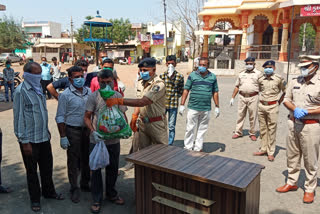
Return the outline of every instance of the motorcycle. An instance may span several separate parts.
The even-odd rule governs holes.
[[[22,81],[22,78],[20,76],[20,72],[15,72],[14,75],[15,75],[14,80],[14,88],[16,89],[18,85],[20,85]]]
[[[20,83],[21,85],[22,80],[20,76],[20,72],[14,72],[14,77],[15,75],[14,80],[14,88],[16,88]],[[3,78],[3,74],[1,72],[0,75],[0,86],[3,86],[4,84]]]

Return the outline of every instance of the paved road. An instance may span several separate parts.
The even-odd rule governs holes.
[[[255,157],[251,154],[259,148],[259,141],[255,142],[250,141],[248,136],[235,140],[230,139],[235,126],[237,106],[229,107],[229,100],[232,92],[235,79],[234,77],[218,77],[220,91],[221,115],[218,119],[214,119],[214,113],[212,112],[209,131],[205,138],[204,151],[212,154],[224,156],[261,164],[266,166],[262,173],[261,186],[260,213],[282,213],[284,214],[319,213],[320,207],[320,200],[317,196],[314,204],[308,205],[302,203],[303,191],[303,185],[305,177],[304,169],[302,170],[299,181],[299,191],[285,194],[279,194],[275,192],[276,188],[284,183],[287,177],[286,162],[286,150],[285,139],[287,134],[286,121],[287,110],[281,105],[278,127],[276,158],[273,163],[267,161],[266,157]],[[0,195],[0,214],[25,213],[31,213],[26,185],[26,178],[25,171],[17,142],[13,132],[13,115],[12,110],[3,103],[0,103],[0,109],[9,109],[4,111],[0,112],[0,126],[4,134],[3,145],[3,159],[2,168],[3,182],[11,186],[15,191],[8,195]],[[56,201],[42,200],[42,213],[89,213],[89,209],[91,198],[89,193],[83,193],[81,197],[81,203],[75,205],[70,201],[68,192],[69,188],[66,165],[66,152],[60,148],[58,133],[54,119],[58,102],[54,100],[48,100],[50,130],[53,136],[52,143],[54,158],[54,181],[58,192],[61,192],[68,198],[64,201]],[[118,180],[117,187],[121,196],[126,200],[125,206],[117,206],[105,201],[103,205],[102,213],[115,213],[128,214],[135,213],[134,188],[134,169],[126,173],[122,172]],[[134,97],[133,84],[137,70],[136,66],[116,66],[120,77],[125,82],[128,87],[126,93],[126,97]],[[183,146],[186,119],[184,114],[184,117],[178,116],[177,125],[175,146]],[[130,139],[121,141],[121,153],[120,168],[125,165],[124,159],[130,148]],[[187,72],[185,64],[180,64],[178,69],[185,73]],[[161,65],[158,70],[163,71],[165,68]],[[131,107],[128,112],[129,118],[132,112]],[[248,128],[247,121],[244,128]]]

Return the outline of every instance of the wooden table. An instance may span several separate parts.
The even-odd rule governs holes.
[[[260,188],[260,174],[263,167],[261,165],[205,153],[189,151],[175,146],[159,145],[154,145],[132,154],[126,158],[135,164],[136,214],[177,214],[181,213],[204,214],[255,214],[259,213]]]

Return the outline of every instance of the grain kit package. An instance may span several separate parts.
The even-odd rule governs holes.
[[[103,136],[102,138],[106,140],[111,139],[119,139],[128,138],[132,135],[132,131],[130,127],[126,121],[124,115],[120,110],[120,109],[114,106],[112,107],[104,106],[99,112],[99,114],[97,124],[97,130],[99,134]],[[102,89],[99,90],[101,97],[106,100],[107,99],[114,95],[115,92],[108,86],[106,88]]]

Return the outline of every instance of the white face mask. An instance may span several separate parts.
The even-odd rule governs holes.
[[[168,74],[170,78],[173,74],[175,70],[174,66],[171,64],[169,64],[168,67]]]
[[[301,76],[306,77],[307,77],[313,74],[315,71],[311,73],[309,72],[311,71],[315,68],[313,67],[309,69],[304,67],[303,66],[300,70],[301,74]]]
[[[250,64],[249,64],[247,65],[246,66],[246,70],[250,71],[254,69],[254,65]]]

